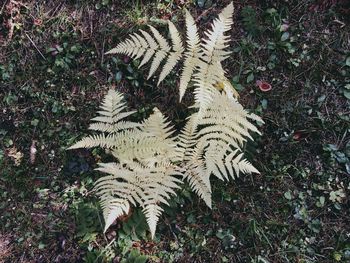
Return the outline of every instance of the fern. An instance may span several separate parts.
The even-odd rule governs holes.
[[[199,59],[201,50],[200,49],[200,40],[197,27],[193,18],[190,13],[186,9],[186,24],[187,30],[186,34],[187,38],[187,50],[185,54],[185,59],[183,69],[180,80],[180,85],[179,89],[180,95],[180,101],[181,101],[186,91],[188,85],[195,70],[196,70],[197,66],[200,61]]]
[[[124,54],[136,59],[143,57],[140,67],[145,64],[154,56],[149,72],[148,79],[152,76],[167,56],[167,61],[163,67],[158,81],[158,85],[171,71],[181,59],[184,52],[184,59],[183,68],[180,79],[179,96],[181,102],[191,80],[193,79],[197,88],[195,92],[197,105],[209,103],[211,99],[210,90],[218,84],[227,82],[221,62],[227,58],[230,52],[224,50],[228,47],[230,36],[224,34],[230,30],[233,21],[232,17],[233,9],[233,4],[231,3],[220,13],[218,18],[212,23],[212,29],[207,30],[205,34],[207,38],[201,42],[195,21],[189,12],[185,9],[186,21],[186,50],[184,50],[181,38],[175,26],[169,21],[168,25],[170,34],[172,41],[172,51],[170,51],[170,45],[166,40],[154,27],[150,26],[150,29],[154,37],[141,29],[142,38],[138,33],[131,34],[129,38],[117,45],[117,46],[105,54]]]
[[[187,181],[194,192],[210,207],[212,206],[211,189],[212,176],[224,181],[234,179],[242,174],[259,173],[255,167],[245,159],[243,150],[246,142],[253,139],[251,133],[261,134],[252,123],[254,121],[263,122],[258,116],[248,113],[237,100],[238,94],[225,75],[222,63],[231,53],[227,50],[230,37],[228,33],[233,23],[232,15],[233,7],[232,3],[225,8],[214,21],[211,28],[204,32],[205,38],[201,40],[195,21],[186,9],[186,49],[175,26],[169,21],[168,25],[171,39],[171,44],[154,28],[150,26],[151,34],[142,30],[138,33],[134,33],[107,54],[126,54],[135,59],[141,59],[140,67],[152,60],[148,77],[152,76],[161,67],[158,84],[172,71],[179,61],[183,60],[183,66],[180,78],[179,95],[181,101],[191,81],[194,85],[195,100],[192,107],[196,111],[188,117],[186,125],[178,135],[174,137],[174,129],[162,113],[157,109],[143,122],[131,122],[126,119],[135,111],[127,111],[122,95],[111,89],[102,102],[98,116],[92,119],[93,123],[88,128],[96,133],[84,138],[68,149],[99,147],[106,149],[114,156],[115,162],[99,164],[98,170],[106,175],[97,180],[94,190],[99,197],[104,217],[106,231],[116,218],[128,213],[131,206],[141,206],[153,239],[159,219],[163,211],[162,205],[168,205],[168,201],[176,192],[182,182]],[[164,67],[160,66],[164,61]]]
[[[101,134],[85,137],[69,149],[99,147],[109,149],[118,162],[112,163],[100,163],[97,170],[109,174],[97,180],[95,187],[96,194],[100,197],[101,206],[103,210],[106,231],[116,218],[128,213],[131,205],[138,205],[142,207],[153,237],[155,233],[157,223],[162,211],[160,204],[168,204],[167,200],[173,195],[181,182],[177,177],[183,175],[173,163],[177,159],[176,142],[170,136],[173,132],[172,128],[158,109],[154,109],[154,113],[142,123],[127,122],[122,120],[134,112],[125,112],[125,106],[121,94],[110,89],[103,102],[98,116],[91,120],[98,122],[90,125],[90,129],[100,132]]]
[[[184,159],[197,162],[200,160],[203,166],[202,170],[206,171],[205,178],[209,178],[211,174],[223,180],[222,174],[227,180],[230,176],[234,178],[231,167],[234,167],[237,176],[241,170],[239,165],[231,161],[237,152],[241,152],[243,144],[249,139],[252,139],[249,132],[250,131],[259,133],[255,126],[249,122],[250,116],[236,100],[228,98],[225,94],[221,94],[217,91],[212,102],[202,113],[202,117],[198,121],[198,126],[194,133],[192,140],[196,140],[196,146]],[[249,167],[244,167],[245,173],[258,172],[253,166]],[[183,139],[183,144],[186,145],[188,139]]]
[[[241,12],[242,20],[244,28],[250,35],[254,37],[258,35],[259,35],[260,31],[261,31],[261,27],[257,18],[257,12],[252,6],[248,5],[248,6],[243,7]]]

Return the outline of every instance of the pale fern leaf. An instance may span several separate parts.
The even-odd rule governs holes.
[[[120,130],[137,127],[141,126],[138,123],[121,121],[123,119],[131,115],[137,111],[131,111],[125,112],[126,106],[123,100],[123,96],[119,93],[112,89],[109,90],[102,103],[100,107],[99,116],[92,118],[91,120],[97,122],[90,125],[89,129],[103,132],[107,132],[111,133],[116,132]]]
[[[154,57],[154,58],[151,65],[149,73],[147,79],[150,79],[158,68],[163,60],[167,55],[168,53],[162,50],[159,50]]]
[[[103,216],[105,220],[104,234],[106,232],[108,228],[112,225],[115,220],[121,216],[129,213],[130,207],[130,205],[128,201],[124,199],[105,196],[102,198],[101,196],[100,201],[101,207],[103,210]]]
[[[114,48],[104,54],[124,54],[129,56],[135,59],[141,57],[146,51],[149,45],[145,46],[145,42],[143,38],[141,41],[139,34],[138,36],[136,33],[130,35],[130,38],[129,38],[122,42],[118,44],[116,48]]]
[[[132,129],[137,127],[141,127],[141,124],[133,122],[127,121],[119,121],[119,122],[115,124],[103,123],[93,123],[89,125],[89,129],[92,130],[103,132],[111,133],[115,133],[122,130],[127,129]]]
[[[170,47],[166,39],[160,34],[158,30],[153,27],[154,26],[149,25],[149,27],[158,43],[161,50],[165,50],[163,51],[168,52],[170,51]]]
[[[182,40],[178,31],[174,24],[169,20],[168,23],[169,30],[172,42],[172,49],[174,52],[178,52],[181,53],[184,51],[184,47],[183,46]]]
[[[100,134],[96,135],[91,135],[84,138],[79,141],[67,149],[69,149],[69,150],[73,149],[84,148],[88,148],[99,147],[109,149],[113,148],[118,146],[116,142],[115,141],[116,136],[112,134],[113,135],[109,135]]]
[[[160,49],[158,50],[157,51],[151,65],[148,77],[148,79],[153,75],[158,68],[161,63],[166,56],[167,56],[169,51],[170,51],[170,47],[168,43],[164,37],[152,26],[149,26],[154,36],[158,43]]]
[[[222,61],[227,58],[230,53],[223,50],[227,47],[230,40],[230,36],[224,34],[230,30],[233,23],[233,3],[231,2],[228,6],[223,9],[218,18],[213,21],[212,28],[205,33],[208,38],[209,39],[205,39],[203,45],[202,43],[204,53],[203,60],[209,64],[214,64]]]
[[[104,99],[100,110],[89,128],[102,134],[87,136],[72,146],[71,149],[83,147],[87,148],[99,146],[108,150],[116,159],[116,163],[103,163],[96,169],[107,174],[96,181],[95,190],[100,199],[103,211],[106,231],[116,218],[128,213],[131,205],[142,207],[153,238],[155,234],[157,224],[163,211],[162,205],[168,205],[169,200],[176,192],[183,180],[187,181],[194,192],[210,207],[212,206],[211,193],[211,175],[223,180],[233,179],[243,173],[258,173],[257,169],[243,157],[243,148],[248,139],[252,140],[252,133],[260,133],[252,122],[263,122],[259,117],[244,110],[237,100],[238,94],[226,76],[221,63],[231,54],[226,49],[230,40],[229,31],[233,22],[232,18],[233,6],[231,2],[213,22],[211,28],[205,32],[206,39],[201,42],[194,19],[186,9],[186,52],[184,50],[179,33],[173,23],[169,22],[169,30],[172,42],[171,49],[166,39],[153,27],[149,26],[153,36],[144,31],[132,34],[115,48],[106,53],[122,53],[135,59],[142,58],[140,67],[152,59],[148,79],[155,73],[165,59],[166,61],[159,76],[158,85],[172,71],[184,52],[184,62],[180,80],[179,92],[181,101],[190,82],[193,81],[195,102],[192,107],[196,112],[191,115],[181,133],[174,138],[174,130],[165,116],[157,108],[143,123],[136,123],[124,120],[134,112],[127,112],[121,94],[111,90]]]
[[[182,54],[184,50],[182,43],[182,41],[180,35],[175,26],[171,21],[168,21],[168,23],[170,34],[172,41],[172,52],[170,52],[169,56],[168,56],[166,64],[164,65],[159,77],[158,84],[156,85],[159,85],[171,71],[175,66],[182,56]]]
[[[193,191],[204,201],[209,208],[213,207],[212,206],[211,191],[211,185],[202,161],[197,159],[190,162],[185,166],[185,178],[188,182]]]
[[[180,92],[180,101],[181,101],[186,91],[187,87],[196,68],[199,62],[199,58],[201,57],[200,44],[200,40],[197,27],[193,18],[189,12],[185,9],[186,17],[186,38],[187,50],[185,53],[185,59],[182,73],[180,79],[179,94]]]
[[[208,38],[203,40],[201,61],[197,66],[198,72],[195,76],[195,86],[196,84],[195,97],[196,103],[203,108],[207,107],[211,99],[210,90],[215,89],[217,84],[222,82],[225,78],[224,75],[224,71],[221,64],[222,61],[227,58],[230,52],[223,50],[228,47],[228,43],[230,39],[230,36],[224,34],[230,30],[233,21],[232,17],[233,13],[233,4],[231,3],[220,13],[218,18],[213,21],[212,28],[205,33]]]
[[[198,172],[193,174],[208,182],[212,174],[222,180],[231,177],[238,176],[240,172],[245,173],[258,172],[250,163],[245,160],[241,161],[242,154],[237,155],[241,150],[242,145],[248,138],[253,139],[248,131],[257,132],[256,127],[248,121],[250,114],[246,112],[240,104],[235,100],[222,93],[217,91],[211,94],[212,100],[203,108],[197,113],[195,121],[197,127],[193,135],[181,137],[185,141],[181,144],[186,146],[189,140],[196,139],[196,146],[191,150],[187,150],[184,156],[184,160],[191,165],[196,164],[202,164],[188,169],[192,171],[196,168]],[[193,190],[197,191],[195,183],[192,183]]]
[[[150,60],[157,50],[158,50],[159,46],[156,41],[157,40],[153,39],[151,35],[145,31],[141,30],[140,31],[144,37],[149,47],[146,52],[141,62],[140,63],[139,68],[145,64]]]
[[[160,215],[162,214],[163,210],[161,207],[156,204],[149,204],[148,206],[147,204],[143,210],[143,211],[146,217],[147,222],[149,226],[151,232],[151,236],[153,240],[156,230],[156,226],[159,220]]]

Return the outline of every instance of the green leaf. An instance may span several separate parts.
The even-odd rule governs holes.
[[[253,81],[254,79],[254,75],[255,74],[251,73],[247,76],[246,82],[249,83]]]
[[[323,95],[320,96],[317,100],[318,103],[321,103],[325,101],[326,97],[327,96],[323,94]]]
[[[216,232],[216,237],[220,238],[218,239],[223,239],[225,236],[225,234],[222,229],[219,229],[217,233]]]
[[[77,53],[79,50],[77,46],[75,45],[73,45],[70,49],[72,52]]]
[[[116,81],[119,82],[121,81],[123,75],[121,71],[118,71],[115,76]]]
[[[320,204],[323,206],[325,202],[325,198],[326,197],[322,196],[320,198]]]
[[[202,8],[203,6],[204,8],[205,0],[197,0],[197,2],[198,6]]]
[[[289,191],[288,191],[284,193],[284,197],[288,200],[291,200],[292,198],[291,192]]]
[[[109,0],[102,0],[102,5],[106,6],[107,5],[109,4]]]
[[[137,257],[134,261],[136,263],[146,263],[147,261],[147,257],[145,255],[141,255]]]
[[[281,37],[281,41],[286,41],[289,37],[289,33],[288,32],[284,32]]]
[[[344,96],[349,100],[350,100],[350,90],[344,90],[343,93]]]
[[[345,63],[347,67],[348,65],[350,68],[350,55],[349,58],[348,56]]]
[[[325,198],[326,197],[323,196],[319,197],[319,201],[316,202],[316,206],[319,207],[323,207],[325,203]]]
[[[35,119],[31,121],[31,125],[36,127],[38,125],[39,121],[38,119]]]
[[[341,261],[342,257],[342,256],[339,252],[335,252],[333,255],[334,260],[338,262]]]
[[[44,249],[46,245],[40,242],[38,246],[39,249]]]

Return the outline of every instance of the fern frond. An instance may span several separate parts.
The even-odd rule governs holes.
[[[148,62],[156,52],[159,48],[159,46],[155,40],[154,40],[150,34],[145,31],[141,30],[140,31],[144,37],[149,47],[144,56],[144,57],[141,62],[139,66],[139,68]]]
[[[194,158],[185,166],[185,170],[184,179],[188,181],[189,184],[192,189],[206,204],[210,209],[212,207],[211,190],[211,186],[208,174],[204,166],[204,165],[203,161],[198,158]]]
[[[176,177],[183,177],[182,172],[172,161],[179,159],[175,139],[170,136],[174,133],[173,128],[162,113],[156,107],[153,114],[141,124],[121,120],[134,112],[124,112],[125,106],[120,95],[114,91],[109,91],[102,103],[100,115],[92,119],[98,123],[93,123],[90,128],[103,133],[86,137],[74,145],[70,149],[83,147],[87,148],[99,146],[109,150],[120,163],[100,163],[97,170],[107,174],[96,181],[94,189],[99,197],[103,211],[106,231],[115,219],[128,212],[131,205],[143,207],[153,238],[157,222],[162,211],[161,204],[168,204],[167,200],[172,197],[182,181]],[[102,132],[108,132],[107,136]]]
[[[142,175],[129,168],[127,165],[122,165],[115,163],[100,163],[98,168],[96,170],[109,174],[108,176],[104,176],[97,180],[94,187],[97,195],[102,199],[107,199],[111,197],[121,198],[126,200],[134,205],[143,203],[142,198],[143,194],[142,185],[143,180]]]
[[[228,47],[228,43],[230,40],[230,36],[224,34],[230,30],[233,23],[233,12],[234,10],[232,2],[226,7],[225,7],[219,15],[218,18],[213,21],[212,28],[206,31],[205,35],[209,38],[204,40],[204,42],[202,45],[204,54],[202,58],[206,63],[211,64],[219,63],[226,59],[230,53],[230,52],[223,50]]]
[[[130,137],[133,135],[129,134],[122,140],[121,147],[116,147],[112,149],[113,156],[117,158],[121,163],[128,162],[132,161],[134,158],[145,164],[154,160],[154,154],[160,152],[165,151],[165,146],[160,143],[158,139],[150,136],[147,136],[141,133],[134,137]]]
[[[136,59],[143,57],[143,58],[139,66],[140,67],[146,63],[154,56],[148,77],[149,78],[154,74],[163,60],[170,52],[170,47],[167,41],[158,31],[158,30],[151,26],[149,26],[153,34],[154,38],[148,33],[140,29],[142,36],[136,33],[130,35],[130,37],[124,41],[118,44],[117,47],[110,50],[105,54],[124,54]],[[173,63],[179,59],[173,55],[169,63]],[[174,48],[179,48],[178,39],[175,39],[175,44]],[[174,52],[178,55],[179,53]]]
[[[127,121],[119,121],[119,122],[112,125],[107,123],[100,123],[102,122],[97,123],[93,123],[89,125],[89,129],[92,130],[103,132],[111,133],[115,133],[121,130],[137,128],[135,127],[141,127],[141,124],[133,122]]]
[[[190,167],[201,170],[193,175],[197,176],[200,175],[200,178],[209,181],[211,174],[222,180],[230,177],[239,176],[239,172],[246,173],[256,173],[257,171],[250,163],[245,160],[241,160],[242,154],[236,154],[242,152],[241,147],[246,140],[252,138],[249,132],[258,132],[255,126],[248,121],[249,115],[238,102],[225,94],[220,94],[218,91],[213,94],[212,101],[205,109],[201,108],[199,116],[198,112],[195,120],[197,127],[195,131],[189,137],[190,139],[182,137],[184,141],[182,145],[186,146],[186,142],[196,140],[196,146],[191,150],[187,150],[183,160],[190,164],[201,164],[201,166]],[[196,192],[195,186],[198,188],[195,183],[191,183]]]
[[[149,26],[149,27],[153,34],[155,38],[159,45],[160,49],[166,52],[170,51],[170,47],[166,39],[161,35],[157,29],[150,25]]]
[[[100,196],[101,202],[103,201],[104,215],[107,215],[104,222],[112,222],[118,217],[112,218],[113,215],[121,215],[125,212],[129,202],[135,206],[137,204],[144,208],[143,210],[146,216],[151,232],[153,239],[157,223],[162,210],[159,204],[164,204],[168,205],[167,199],[171,198],[171,195],[175,195],[175,190],[179,188],[179,184],[183,182],[175,177],[183,175],[177,171],[176,166],[169,163],[158,164],[151,167],[147,167],[132,161],[127,164],[122,165],[114,163],[99,164],[98,170],[105,173],[110,174],[99,179],[96,183],[95,187],[97,195]],[[116,204],[115,200],[123,200],[123,203],[119,205],[118,204],[111,207],[110,202]]]
[[[211,192],[211,175],[223,180],[234,179],[242,174],[259,173],[257,169],[243,157],[243,150],[246,142],[253,139],[251,133],[260,133],[252,122],[262,122],[261,118],[247,111],[237,102],[238,94],[226,76],[222,63],[231,53],[226,50],[230,37],[228,33],[232,25],[233,6],[231,2],[212,23],[212,27],[205,32],[206,38],[201,43],[195,21],[186,9],[186,50],[184,50],[180,35],[173,23],[168,23],[172,46],[154,27],[150,26],[151,35],[142,30],[133,34],[107,54],[119,53],[128,55],[135,59],[142,58],[140,67],[152,59],[148,78],[152,77],[163,62],[166,61],[160,72],[158,84],[172,71],[184,54],[184,59],[179,90],[181,101],[191,81],[193,81],[195,102],[192,107],[196,110],[187,120],[185,127],[178,136],[174,137],[174,129],[164,115],[157,108],[144,122],[138,123],[125,120],[134,111],[127,111],[122,95],[114,91],[109,91],[103,102],[97,117],[93,118],[89,128],[101,134],[86,137],[69,148],[73,149],[83,147],[87,148],[99,146],[106,149],[116,158],[116,163],[100,163],[97,170],[107,174],[97,180],[94,189],[99,197],[103,211],[106,231],[115,219],[129,212],[131,206],[140,206],[143,210],[153,238],[155,234],[157,224],[163,211],[163,207],[176,192],[183,180],[187,180],[191,188],[208,206],[212,207]]]
[[[177,52],[182,53],[184,50],[183,43],[182,45],[182,40],[180,36],[180,34],[174,24],[169,20],[168,23],[169,30],[172,41],[172,48],[174,52]]]
[[[118,44],[116,48],[111,49],[110,51],[106,52],[106,54],[124,54],[136,59],[142,56],[148,49],[152,47],[153,46],[147,45],[149,44],[146,40],[136,33],[130,35],[130,38],[129,38],[122,42]]]
[[[153,75],[158,68],[161,63],[166,56],[167,56],[169,51],[170,51],[170,47],[167,41],[166,40],[154,27],[150,26],[149,26],[154,36],[158,43],[160,49],[157,51],[151,65],[148,77],[146,78],[148,79]]]
[[[149,183],[144,184],[145,191],[144,212],[147,219],[147,222],[150,228],[152,237],[153,239],[156,229],[156,225],[163,210],[160,206],[160,204],[164,204],[169,205],[167,200],[171,198],[171,195],[176,195],[174,190],[179,188],[181,188],[177,185],[183,182],[174,176],[175,175],[182,176],[182,174],[176,171],[176,167],[174,165],[166,164],[162,166],[157,166],[153,168],[154,173],[148,174],[153,178],[150,178]]]
[[[69,150],[81,148],[88,148],[99,147],[103,148],[110,149],[117,147],[118,145],[115,140],[116,136],[113,134],[107,135],[103,134],[100,134],[96,135],[91,135],[84,138],[79,141],[67,149]]]
[[[225,71],[222,67],[221,62],[229,56],[230,52],[223,50],[228,47],[228,43],[230,39],[230,36],[224,34],[230,29],[233,22],[232,16],[233,14],[233,4],[231,3],[220,13],[218,18],[213,21],[212,28],[204,32],[208,39],[204,39],[201,45],[202,51],[201,61],[199,62],[197,67],[198,71],[195,75],[195,83],[196,87],[195,94],[195,99],[199,107],[206,108],[211,99],[211,89],[215,89],[216,84],[222,82],[226,79],[224,75]]]
[[[97,123],[90,124],[89,129],[98,131],[102,132],[115,133],[121,130],[139,127],[141,125],[138,123],[127,121],[120,121],[123,119],[131,115],[137,111],[131,111],[125,112],[126,106],[125,102],[123,100],[123,96],[119,93],[114,90],[110,89],[104,99],[100,107],[99,116],[91,119]]]
[[[117,198],[113,198],[112,196],[105,195],[100,197],[100,201],[101,207],[103,210],[103,216],[105,220],[104,234],[108,228],[112,225],[116,218],[118,218],[123,215],[128,214],[130,209],[130,205],[128,201],[124,199]]]
[[[187,122],[185,126],[181,131],[181,132],[178,136],[178,145],[177,150],[179,154],[179,160],[177,161],[188,161],[187,156],[189,151],[195,146],[197,142],[195,137],[194,134],[196,130],[196,125],[195,127],[198,117],[198,113],[195,113],[188,117]]]
[[[168,23],[170,34],[172,41],[172,52],[170,52],[169,56],[168,56],[166,64],[164,65],[159,77],[158,84],[156,85],[159,85],[171,71],[175,66],[182,56],[182,54],[184,50],[182,43],[182,41],[180,35],[175,26],[171,21],[168,21]]]
[[[193,18],[189,12],[185,9],[186,17],[186,38],[187,50],[185,53],[185,59],[182,73],[180,79],[179,94],[180,92],[180,101],[181,101],[186,91],[188,85],[195,70],[198,65],[201,55],[200,46],[200,40],[197,27]]]
[[[244,173],[248,174],[255,173],[260,174],[260,172],[254,167],[253,166],[250,162],[245,159],[242,159],[243,155],[243,153],[242,153],[236,157],[233,161],[233,163],[232,161],[233,167],[238,167],[237,171],[236,170],[236,174],[237,178],[239,176],[239,172],[238,171],[242,171]]]
[[[89,129],[101,132],[101,134],[95,135],[91,135],[84,138],[67,149],[100,147],[108,149],[116,148],[123,143],[123,138],[125,137],[125,133],[117,133],[121,131],[133,129],[130,133],[136,134],[139,127],[143,126],[138,123],[127,121],[121,121],[125,118],[129,116],[136,111],[125,111],[126,107],[125,103],[123,101],[123,95],[116,91],[112,89],[110,89],[104,98],[102,103],[100,107],[99,116],[90,119],[96,123],[90,124]],[[108,135],[103,134],[108,132]]]
[[[159,220],[160,215],[162,214],[163,210],[159,205],[155,204],[147,204],[143,210],[144,215],[145,214],[148,226],[149,226],[151,232],[151,236],[153,240],[156,230],[156,226]]]
[[[151,134],[156,137],[162,140],[166,139],[175,132],[173,128],[173,126],[169,126],[170,122],[167,122],[167,118],[156,108],[153,108],[153,113],[149,118],[144,121],[142,130],[147,133]]]

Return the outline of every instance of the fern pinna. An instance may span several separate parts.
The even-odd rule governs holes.
[[[251,132],[260,133],[251,121],[263,122],[258,116],[248,113],[237,100],[238,94],[226,77],[221,63],[229,56],[230,52],[226,50],[230,37],[226,33],[230,30],[232,23],[233,6],[231,2],[214,21],[211,28],[204,33],[206,37],[201,40],[193,17],[185,9],[186,21],[186,46],[182,41],[179,33],[173,23],[169,21],[169,30],[172,41],[171,45],[154,27],[150,26],[152,35],[145,31],[131,34],[129,38],[107,53],[112,54],[126,54],[135,59],[141,59],[140,67],[152,59],[148,77],[153,76],[164,60],[166,60],[159,75],[158,84],[168,75],[179,61],[183,60],[183,67],[180,79],[179,96],[181,101],[191,81],[194,85],[195,100],[193,107],[197,110],[188,119],[184,128],[177,136],[173,135],[174,131],[170,124],[159,110],[155,108],[152,115],[141,123],[132,122],[125,119],[135,112],[125,111],[126,107],[121,94],[114,90],[109,90],[102,104],[98,117],[93,118],[89,129],[99,133],[83,138],[69,149],[99,147],[107,149],[115,157],[116,162],[99,164],[98,170],[109,175],[100,178],[95,185],[95,190],[100,199],[105,221],[105,230],[120,216],[129,212],[130,206],[141,206],[145,215],[153,238],[156,230],[156,225],[163,210],[161,204],[168,204],[167,200],[180,188],[182,182],[187,181],[192,189],[210,208],[212,204],[211,193],[211,175],[223,180],[233,179],[241,173],[258,173],[257,169],[243,157],[243,146],[248,139],[252,139]]]

